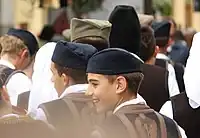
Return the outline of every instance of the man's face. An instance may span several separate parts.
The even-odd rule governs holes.
[[[106,76],[97,74],[89,73],[88,76],[88,84],[89,82],[88,91],[89,95],[91,95],[92,96],[94,105],[96,106],[97,112],[105,112],[109,110],[113,110],[118,102],[120,98],[118,94],[116,92],[118,87],[116,81],[110,82]]]
[[[51,79],[54,84],[54,86],[58,94],[59,97],[64,91],[66,87],[65,84],[65,77],[64,79],[65,75],[60,75],[62,76],[59,75],[57,69],[56,70],[55,65],[52,61],[51,65],[52,77]]]

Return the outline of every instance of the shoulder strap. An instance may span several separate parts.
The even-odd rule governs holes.
[[[6,86],[12,76],[18,73],[26,74],[22,71],[20,70],[14,70],[8,77],[6,80],[5,84]]]
[[[166,69],[168,68],[168,61],[167,61],[163,59],[156,59],[155,65],[162,67]]]
[[[177,125],[173,120],[163,115],[162,116],[164,119],[167,130],[167,137],[170,138],[181,138],[181,135]]]
[[[27,110],[28,109],[28,105],[29,99],[30,91],[28,91],[23,93],[22,93],[18,95],[17,104],[18,107],[22,108]]]
[[[174,67],[176,76],[176,78],[179,88],[180,92],[184,92],[185,90],[185,86],[183,77],[185,69],[183,65],[178,63],[174,63]]]

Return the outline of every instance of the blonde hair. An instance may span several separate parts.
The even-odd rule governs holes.
[[[14,36],[6,35],[5,35],[1,37],[0,38],[1,54],[2,55],[7,54],[15,56],[22,50],[26,48],[27,48],[27,47],[24,42],[20,39]]]

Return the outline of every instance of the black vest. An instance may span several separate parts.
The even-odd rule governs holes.
[[[200,130],[199,132],[200,124],[200,107],[196,109],[194,109],[189,105],[189,101],[187,96],[185,92],[181,93],[180,94],[173,97],[171,99],[173,110],[173,117],[176,122],[184,129],[186,134],[188,138],[199,138],[200,136]]]
[[[168,65],[169,63],[173,65],[175,71],[176,79],[178,84],[179,90],[180,92],[184,92],[185,90],[185,86],[183,78],[184,72],[184,66],[182,64],[178,63],[174,63],[170,61],[162,59],[156,59],[155,65],[162,67],[166,69],[168,68]]]
[[[164,103],[168,100],[169,100],[168,82],[168,71],[165,69],[157,66],[145,64],[143,64],[142,70],[143,68],[144,79],[141,85],[139,90],[139,94],[143,97],[149,106],[154,109],[154,110],[159,112],[159,111]]]

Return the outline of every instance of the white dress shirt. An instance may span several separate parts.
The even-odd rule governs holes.
[[[118,110],[124,106],[134,104],[145,104],[146,106],[146,101],[138,94],[137,93],[137,98],[133,99],[132,99],[121,104],[117,107],[115,109],[113,113],[114,113]]]
[[[171,101],[167,101],[162,107],[160,111],[160,113],[172,119],[173,119],[173,112],[172,105]],[[178,125],[181,134],[182,136],[182,138],[187,138],[187,137],[184,130],[179,126]]]
[[[180,93],[178,85],[176,78],[176,76],[174,68],[171,64],[168,64],[168,73],[169,71],[168,79],[168,83],[169,93],[170,97],[174,96]],[[168,60],[170,59],[165,55],[160,53],[158,53],[156,57],[157,59],[161,59]]]
[[[31,81],[25,74],[21,73],[17,73],[12,76],[11,77],[8,82],[6,86],[8,93],[10,97],[11,104],[15,106],[17,106],[17,103],[18,95],[24,92],[30,91],[31,87]],[[12,69],[15,69],[14,65],[13,65],[9,62],[5,60],[1,59],[0,62],[1,65],[4,65]]]
[[[67,88],[66,89],[61,95],[59,98],[62,98],[68,94],[73,93],[79,93],[87,90],[88,86],[88,84],[75,84],[77,85],[73,85]],[[35,119],[36,120],[41,120],[47,123],[48,123],[47,120],[47,119],[44,112],[41,108],[39,108],[37,109],[29,114],[29,115]]]

